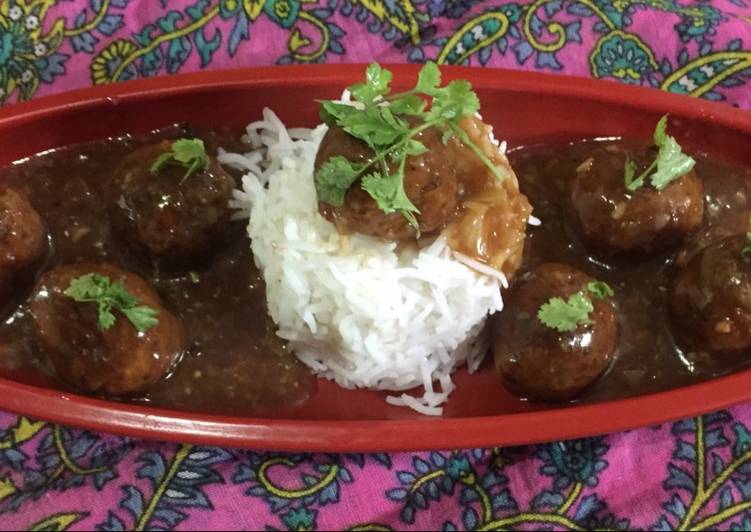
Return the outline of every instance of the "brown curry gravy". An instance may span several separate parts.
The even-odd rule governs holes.
[[[186,131],[175,126],[140,138],[124,137],[58,149],[29,158],[0,171],[0,181],[24,190],[45,220],[53,246],[44,269],[63,263],[108,260],[142,276],[154,285],[167,305],[183,322],[190,339],[190,348],[169,377],[146,395],[118,399],[180,409],[244,415],[283,410],[304,403],[315,390],[315,379],[274,334],[273,324],[267,316],[264,282],[255,266],[242,223],[235,224],[209,265],[176,277],[165,276],[139,261],[110,232],[104,193],[109,179],[124,156],[134,149],[157,140],[184,136]],[[717,360],[704,353],[677,348],[664,307],[675,266],[675,252],[649,257],[603,262],[588,254],[566,227],[559,202],[565,181],[588,155],[589,141],[565,145],[544,145],[516,149],[508,156],[542,226],[529,228],[522,271],[546,261],[565,262],[611,284],[615,289],[621,330],[617,358],[610,370],[582,397],[582,401],[598,401],[663,390],[729,373],[746,365],[743,358]],[[743,231],[751,205],[751,173],[698,155],[697,171],[705,183],[707,208],[703,228],[686,247],[695,247],[717,235]],[[19,299],[3,312],[0,328],[0,376],[66,390],[68,386],[58,380],[36,346],[28,306]],[[239,132],[192,131],[206,140],[210,154],[219,146],[247,151],[238,145]]]
[[[137,148],[164,138],[178,138],[187,134],[176,126],[144,137],[112,139],[59,149],[19,162],[0,172],[0,181],[23,190],[46,223],[53,247],[44,269],[60,264],[87,261],[109,261],[140,275],[156,288],[164,303],[183,323],[188,339],[188,349],[168,378],[144,395],[119,399],[172,408],[230,414],[247,414],[282,410],[305,402],[316,386],[314,378],[277,337],[265,304],[265,284],[253,261],[243,222],[234,223],[210,261],[178,276],[164,275],[140,260],[111,233],[105,197],[107,183],[126,154]],[[0,375],[63,389],[69,388],[56,377],[37,347],[28,305],[24,301],[0,326]],[[239,132],[190,132],[205,139],[209,153],[216,153],[217,147],[247,149],[238,145]]]
[[[680,248],[654,255],[640,254],[627,258],[604,260],[588,252],[566,224],[562,204],[567,179],[574,175],[577,167],[586,160],[595,140],[568,144],[530,146],[512,151],[508,156],[517,174],[522,192],[526,194],[534,208],[533,214],[542,221],[542,226],[528,228],[522,272],[544,262],[562,262],[576,267],[594,277],[610,284],[614,288],[620,330],[615,360],[607,373],[578,399],[587,402],[614,399],[670,389],[726,374],[746,366],[749,353],[719,356],[677,345],[667,310],[671,283],[679,263],[692,250],[702,247],[714,239],[746,231],[751,204],[751,171],[725,164],[701,154],[693,154],[697,161],[696,173],[703,180],[705,191],[705,215],[701,228]],[[643,146],[637,142],[608,140],[598,142],[615,142]]]

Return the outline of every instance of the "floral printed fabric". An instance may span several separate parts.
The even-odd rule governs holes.
[[[613,529],[751,530],[751,413],[748,406],[695,419],[609,436],[515,448],[462,450],[418,453],[325,455],[266,453],[145,442],[75,430],[4,414],[0,418],[0,518],[0,528],[42,530],[219,529],[311,530],[316,529],[382,530]]]
[[[611,436],[517,448],[365,455],[291,455],[152,443],[81,431],[0,413],[0,529],[216,529],[462,529],[712,529],[751,530],[751,405],[707,416]],[[5,104],[88,85],[211,68],[311,62],[437,62],[557,72],[643,85],[751,108],[751,8],[746,0],[701,1],[687,0],[539,0],[532,2],[445,0],[0,0],[0,103]]]
[[[538,0],[531,2],[453,0],[1,0],[0,5],[0,103],[26,99],[86,85],[219,67],[318,62],[421,62],[432,58],[440,63],[465,64],[555,72],[615,80],[751,107],[751,96],[747,84],[751,62],[751,9],[745,0],[700,1],[690,0]]]

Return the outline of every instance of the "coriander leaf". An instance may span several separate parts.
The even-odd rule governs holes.
[[[136,306],[122,309],[123,314],[127,317],[138,331],[143,332],[157,325],[159,321],[157,318],[158,311],[147,306]]]
[[[453,130],[451,129],[446,129],[443,133],[441,138],[442,144],[447,145],[449,141],[455,134]]]
[[[397,99],[390,101],[389,108],[394,114],[398,114],[412,116],[418,116],[423,113],[426,105],[425,101],[418,96],[414,95],[406,95]]]
[[[98,317],[100,328],[103,330],[107,330],[114,326],[116,319],[115,315],[112,313],[110,305],[100,303],[98,306],[98,310],[99,314]]]
[[[174,154],[174,158],[181,163],[188,164],[196,160],[203,161],[208,164],[207,156],[204,143],[201,139],[184,139],[179,139],[172,144],[172,150]]]
[[[127,291],[125,287],[122,279],[120,279],[112,283],[108,290],[109,295],[117,305],[123,308],[127,308],[135,306],[138,304],[138,299]]]
[[[349,134],[364,141],[372,147],[386,147],[397,142],[410,133],[410,129],[407,123],[393,115],[387,108],[370,107],[349,116],[338,124]]]
[[[74,298],[90,298],[95,297],[102,291],[93,274],[88,274],[72,280],[64,293],[68,296]]]
[[[626,162],[624,165],[624,179],[626,187],[629,191],[634,192],[643,185],[648,174],[656,168],[657,164],[656,160],[652,162],[648,168],[642,173],[638,177],[634,178],[633,176],[637,169],[636,163],[627,156]]]
[[[343,205],[345,196],[347,191],[358,178],[362,166],[352,162],[342,156],[333,156],[321,165],[315,175],[315,181],[318,199],[323,202],[336,207]]]
[[[183,178],[183,181],[195,173],[200,170],[204,171],[208,169],[209,161],[203,141],[197,138],[191,139],[184,138],[173,142],[169,151],[160,155],[153,163],[150,170],[152,174],[156,175],[161,171],[164,166],[170,164],[186,168],[186,172]]]
[[[613,289],[606,283],[602,281],[594,281],[587,284],[587,288],[589,292],[593,294],[597,299],[603,300],[614,295]]]
[[[351,115],[361,112],[354,106],[332,101],[321,101],[320,103],[322,107],[320,114],[323,121],[328,125],[339,124],[344,121],[346,121]]]
[[[435,90],[434,97],[431,108],[425,119],[428,122],[443,119],[455,122],[463,116],[474,116],[479,110],[480,106],[479,99],[472,89],[470,83],[464,80],[454,80],[450,84],[444,88]]]
[[[441,84],[441,73],[439,67],[432,61],[428,61],[421,69],[418,75],[418,81],[415,90],[430,95],[434,93],[435,89],[439,88]]]
[[[651,184],[656,190],[661,191],[673,181],[690,172],[695,165],[695,160],[682,152],[682,149],[674,137],[667,134],[667,121],[668,115],[664,115],[658,122],[653,135],[654,141],[659,150],[656,158],[643,173],[636,178],[632,177],[636,171],[636,165],[627,158],[624,168],[624,181],[627,189],[632,192],[644,185],[645,180],[649,175]]]
[[[378,107],[376,108],[378,111],[382,120],[395,130],[399,131],[403,135],[409,133],[410,129],[408,124],[403,120],[397,117],[393,112],[390,107],[385,106],[383,107]]]
[[[625,184],[626,188],[630,191],[634,191],[643,185],[645,176],[643,174],[640,178],[640,180],[635,179],[634,177],[637,167],[636,163],[627,156],[624,166],[624,172]]]
[[[322,106],[321,114],[326,123],[334,122],[352,136],[365,142],[372,147],[385,146],[395,143],[403,136],[409,133],[410,129],[409,125],[395,114],[389,107],[381,106],[370,106],[363,109],[358,109],[352,106],[330,101],[321,102]]]
[[[384,213],[389,214],[395,212],[400,212],[413,226],[417,227],[417,222],[413,213],[419,214],[419,211],[406,195],[403,186],[403,174],[394,174],[386,176],[379,173],[372,173],[363,177],[361,186],[377,203],[379,207]]]
[[[429,150],[423,143],[412,138],[408,140],[395,149],[390,153],[390,157],[395,163],[400,164],[402,159],[408,156],[417,156],[425,153]]]
[[[569,332],[574,330],[580,325],[589,324],[594,323],[589,319],[589,315],[594,308],[590,299],[579,292],[569,297],[567,302],[559,297],[554,297],[540,307],[537,315],[539,320],[545,325],[560,332]]]
[[[659,192],[666,187],[673,181],[690,172],[695,167],[695,160],[691,157],[683,153],[681,147],[673,137],[667,136],[664,142],[661,146],[656,160],[657,164],[657,169],[651,177],[651,183]]]
[[[420,155],[425,153],[429,150],[423,143],[415,139],[411,139],[405,143],[404,148],[404,153],[409,156],[413,156]]]
[[[151,173],[154,174],[158,173],[161,169],[164,166],[171,161],[173,157],[173,153],[170,151],[162,154],[156,159],[152,165],[151,169]]]
[[[357,84],[350,88],[352,95],[356,100],[365,104],[371,104],[377,99],[388,93],[390,89],[389,87],[392,77],[392,73],[386,69],[382,69],[378,63],[373,63],[366,69],[366,82]]]
[[[667,122],[668,114],[661,116],[655,128],[653,135],[654,144],[657,146],[662,146],[666,140],[667,134]]]
[[[146,306],[138,306],[139,300],[127,291],[122,279],[113,282],[107,277],[102,275],[90,273],[71,280],[68,287],[63,293],[77,302],[82,303],[89,302],[97,304],[99,326],[101,330],[108,330],[116,323],[116,317],[112,310],[122,312],[139,332],[143,332],[158,324],[158,311]]]

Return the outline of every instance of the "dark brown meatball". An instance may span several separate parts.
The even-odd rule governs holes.
[[[742,254],[748,242],[745,235],[737,235],[712,243],[693,256],[686,266],[677,276],[672,290],[671,310],[679,337],[700,348],[712,351],[735,351],[751,348],[751,256]]]
[[[594,147],[589,158],[582,163],[570,181],[566,201],[567,219],[586,245],[606,254],[613,254],[635,251],[654,251],[672,246],[701,224],[704,211],[703,184],[693,171],[673,181],[660,192],[648,183],[633,192],[626,189],[624,181],[624,166],[627,155],[638,164],[637,175],[641,175],[657,154],[648,148],[628,152],[626,147],[618,145]]]
[[[21,275],[26,275],[30,277],[28,269],[38,262],[45,252],[47,243],[44,225],[40,216],[21,192],[11,188],[0,187],[0,296],[7,294],[12,288],[15,280]]]
[[[185,168],[169,165],[162,168],[157,176],[151,173],[150,168],[159,155],[170,150],[171,142],[163,141],[156,144],[144,147],[130,154],[117,171],[112,184],[111,217],[115,231],[135,249],[168,268],[178,268],[210,250],[222,234],[230,220],[231,212],[229,204],[235,184],[234,179],[223,170],[214,157],[209,157],[210,162],[208,170],[195,173],[183,181]]]
[[[407,157],[404,180],[404,188],[407,195],[420,212],[416,215],[421,234],[426,234],[441,229],[458,205],[458,190],[455,159],[461,147],[454,139],[444,145],[441,140],[442,133],[436,128],[430,128],[414,137],[427,147],[428,151],[421,155]],[[416,231],[400,213],[385,214],[370,195],[356,182],[347,192],[344,203],[341,207],[334,207],[320,202],[320,213],[333,222],[342,230],[390,239],[402,239],[416,236]],[[363,142],[353,137],[337,126],[332,126],[323,139],[316,158],[316,169],[333,156],[343,156],[352,162],[362,162],[373,156],[372,150]]]
[[[597,379],[608,367],[616,348],[618,327],[612,301],[595,299],[588,291],[587,284],[594,280],[581,271],[564,264],[549,263],[541,265],[521,277],[506,301],[506,307],[493,324],[492,337],[495,365],[506,385],[515,393],[537,400],[564,400],[572,398]],[[571,332],[559,332],[543,324],[537,316],[540,307],[555,296],[566,300],[578,292],[585,294],[592,301],[594,309],[589,315],[592,324],[580,325]]]
[[[102,392],[112,395],[128,394],[146,389],[166,376],[184,348],[184,335],[179,321],[163,307],[159,297],[146,281],[137,276],[105,263],[84,263],[57,267],[43,275],[30,299],[37,341],[52,363],[61,378],[80,389],[89,392]],[[72,280],[90,273],[106,276],[113,282],[123,280],[125,289],[139,300],[139,305],[146,305],[158,311],[158,324],[140,333],[119,311],[115,310],[116,323],[106,331],[99,328],[97,303],[79,303],[64,294]]]

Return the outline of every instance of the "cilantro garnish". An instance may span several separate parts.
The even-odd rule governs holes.
[[[651,172],[650,181],[653,187],[659,191],[663,190],[668,184],[691,171],[695,164],[695,160],[682,152],[682,149],[674,137],[667,135],[666,131],[668,115],[664,115],[658,122],[654,134],[654,143],[659,149],[657,157],[644,172],[637,177],[634,177],[637,168],[635,163],[627,157],[624,167],[625,187],[632,192],[643,186],[647,177]]]
[[[108,330],[115,324],[116,318],[112,310],[120,311],[133,325],[140,332],[144,332],[158,324],[158,311],[148,306],[138,306],[139,300],[127,291],[122,280],[112,282],[107,276],[91,273],[73,279],[64,294],[78,302],[89,302],[96,303],[98,307],[98,318],[100,330]]]
[[[598,299],[603,300],[614,295],[613,289],[606,283],[602,281],[594,281],[587,284],[587,289],[592,295]]]
[[[537,315],[539,320],[545,325],[560,332],[569,332],[575,330],[579,325],[592,324],[593,322],[588,318],[594,308],[590,299],[580,292],[577,292],[565,301],[559,297],[554,297],[540,307]]]
[[[565,301],[559,297],[554,297],[540,307],[537,315],[539,320],[545,325],[560,332],[569,332],[574,330],[580,325],[586,325],[594,323],[589,317],[594,308],[591,299],[581,291],[571,296]],[[587,289],[595,298],[603,300],[614,295],[614,291],[608,284],[602,281],[595,281],[587,283]]]
[[[319,200],[336,207],[343,205],[346,192],[359,179],[362,187],[376,202],[383,213],[399,212],[416,228],[419,211],[404,192],[404,170],[407,157],[424,153],[428,148],[415,137],[428,128],[436,127],[442,130],[444,144],[454,136],[475,153],[499,180],[503,178],[495,166],[459,125],[460,118],[474,115],[480,108],[479,100],[467,81],[456,80],[441,88],[441,74],[437,65],[430,61],[420,70],[416,86],[407,92],[390,94],[391,72],[374,63],[366,69],[366,81],[349,87],[353,100],[358,103],[357,107],[334,101],[321,101],[321,118],[330,125],[335,124],[352,136],[363,141],[373,150],[374,154],[369,160],[358,163],[352,162],[341,156],[335,156],[324,162],[315,174],[315,181]]]
[[[316,174],[316,185],[319,198],[325,198],[325,202],[335,207],[341,206],[344,202],[345,194],[352,184],[358,179],[360,166],[349,161],[344,156],[334,156],[325,161],[321,166]]]
[[[170,151],[162,154],[155,160],[151,167],[151,173],[155,175],[159,173],[163,167],[169,164],[184,167],[186,171],[181,183],[198,171],[204,171],[208,169],[209,161],[203,141],[197,138],[191,139],[183,138],[172,143]]]

